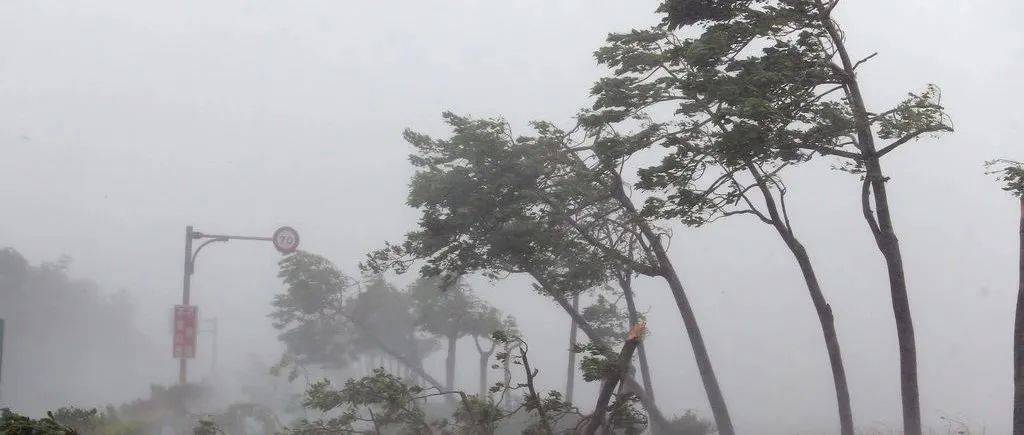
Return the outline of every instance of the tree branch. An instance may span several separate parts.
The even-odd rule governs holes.
[[[950,132],[954,130],[952,128],[943,124],[925,127],[914,131],[877,151],[876,156],[880,158],[900,146],[915,139],[923,134],[934,132],[945,131]]]

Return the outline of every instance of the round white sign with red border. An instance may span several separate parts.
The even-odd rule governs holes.
[[[278,228],[273,234],[272,239],[275,248],[281,253],[286,254],[292,253],[297,250],[300,240],[299,235],[296,230],[287,226]]]

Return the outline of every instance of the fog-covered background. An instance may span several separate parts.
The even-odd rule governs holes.
[[[132,347],[138,359],[108,358],[109,370],[61,375],[67,395],[46,384],[55,374],[32,370],[41,354],[5,354],[1,402],[34,414],[72,401],[95,405],[128,400],[146,392],[150,383],[174,383],[178,364],[170,356],[170,309],[180,301],[184,226],[207,232],[265,236],[284,223],[301,231],[303,249],[326,255],[353,276],[363,254],[413,227],[417,214],[403,204],[410,174],[403,127],[442,135],[440,111],[507,118],[517,129],[538,118],[566,125],[588,101],[588,86],[603,73],[590,55],[609,33],[654,24],[656,1],[338,1],[60,1],[10,0],[0,2],[0,245],[16,248],[33,264],[71,256],[70,276],[93,280],[102,295],[125,291],[145,344]],[[922,407],[926,424],[940,429],[943,416],[964,420],[991,433],[1005,433],[1009,427],[1012,311],[1016,287],[1017,205],[984,171],[983,161],[995,157],[1022,158],[1024,55],[1024,4],[1015,0],[846,1],[838,10],[852,49],[860,58],[878,50],[879,56],[859,71],[869,105],[886,108],[930,81],[939,85],[958,132],[940,139],[917,142],[894,154],[888,164],[894,216],[903,246],[919,349]],[[687,286],[738,431],[746,433],[830,433],[835,427],[834,391],[816,319],[797,268],[777,236],[760,224],[738,217],[699,231],[676,227],[671,249]],[[816,259],[822,285],[836,315],[858,426],[899,427],[898,369],[894,328],[883,265],[859,211],[859,182],[822,162],[790,172],[790,208],[798,234]],[[198,262],[192,294],[203,318],[217,317],[220,324],[219,371],[227,378],[276,361],[282,350],[268,318],[270,298],[282,287],[276,276],[279,255],[265,243],[237,241],[206,247]],[[661,407],[669,413],[690,407],[710,416],[679,316],[663,283],[641,280],[636,286],[652,332],[647,342]],[[482,296],[517,319],[537,358],[545,386],[563,386],[567,319],[562,311],[529,290],[529,281],[517,279],[498,283],[474,282]],[[210,338],[202,335],[192,378],[210,376]],[[464,363],[458,379],[475,386],[475,366]],[[80,352],[109,352],[108,346],[85,346]],[[576,397],[592,397],[595,387],[587,385]],[[9,342],[19,333],[18,325],[8,324]],[[444,372],[436,356],[427,369]]]

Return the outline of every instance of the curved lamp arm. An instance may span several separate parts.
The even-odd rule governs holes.
[[[191,258],[190,263],[189,273],[190,275],[194,274],[195,262],[198,255],[202,248],[211,243],[216,242],[225,242],[229,240],[227,237],[217,237],[206,241],[198,246],[194,252]]]

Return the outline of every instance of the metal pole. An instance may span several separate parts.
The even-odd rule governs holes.
[[[4,344],[5,324],[5,320],[2,318],[0,318],[0,392],[2,392],[2,378],[3,356]],[[2,394],[0,394],[0,399],[2,399]]]
[[[184,267],[183,282],[182,305],[188,306],[190,301],[190,279],[192,272],[192,250],[193,230],[193,226],[187,226],[185,234],[185,248]],[[187,359],[183,356],[179,361],[179,383],[183,385],[187,383]]]

